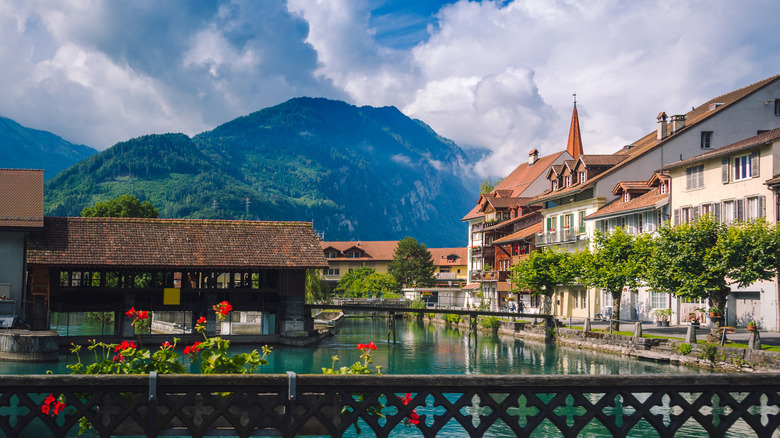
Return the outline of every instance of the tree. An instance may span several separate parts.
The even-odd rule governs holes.
[[[696,221],[674,226],[666,225],[660,228],[658,238],[654,239],[644,278],[652,289],[674,294],[680,297],[696,299],[708,298],[711,308],[720,310],[721,314],[712,318],[713,323],[707,340],[714,342],[720,338],[720,331],[723,324],[726,299],[734,284],[744,287],[760,280],[770,280],[778,273],[778,246],[777,229],[773,230],[763,221],[748,222],[727,226],[716,221],[710,216],[703,216]]]
[[[610,233],[595,232],[595,251],[586,258],[582,268],[583,278],[589,286],[598,287],[612,295],[612,330],[619,330],[620,308],[623,290],[626,286],[633,291],[639,287],[640,277],[645,261],[648,235],[635,236],[629,233],[623,228],[619,227]]]
[[[491,177],[487,177],[480,185],[480,194],[488,194],[492,192],[495,188],[502,180],[502,177],[494,181],[489,178]]]
[[[413,286],[431,286],[435,284],[433,276],[434,268],[432,256],[425,245],[420,243],[415,239],[411,237],[404,237],[398,244],[394,252],[394,256],[388,266],[389,273],[395,278],[396,282],[404,287]]]
[[[571,284],[578,273],[578,263],[584,257],[578,254],[557,251],[547,248],[542,251],[532,252],[529,257],[512,267],[512,283],[514,287],[511,292],[529,291],[533,296],[542,295],[544,299],[540,313],[549,315],[552,311],[551,299],[556,285],[566,285]]]
[[[396,295],[400,289],[397,282],[390,274],[384,273],[377,273],[375,272],[367,276],[361,278],[352,283],[351,291],[355,292],[351,296],[357,296],[354,294],[360,294],[360,296],[373,297],[383,297],[391,294]]]
[[[318,269],[310,269],[306,270],[305,281],[305,296],[306,302],[310,304],[325,300],[326,290],[325,280],[322,276],[322,271]]]
[[[122,196],[102,202],[98,202],[92,207],[85,207],[81,213],[81,217],[123,217],[146,218],[157,218],[159,214],[156,208],[148,201],[141,202],[133,195],[120,195]]]
[[[354,292],[353,283],[360,282],[364,278],[375,273],[375,269],[365,266],[364,266],[351,270],[342,276],[339,280],[334,290],[334,293],[344,296],[350,296],[349,294]]]

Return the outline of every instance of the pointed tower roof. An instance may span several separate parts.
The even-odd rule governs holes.
[[[567,145],[567,152],[576,160],[579,156],[583,154],[583,149],[577,110],[576,103],[576,95],[575,93],[574,105],[569,135]]]

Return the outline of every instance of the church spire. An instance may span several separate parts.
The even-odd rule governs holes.
[[[574,159],[576,159],[583,154],[583,149],[576,104],[576,92],[574,95],[574,105],[569,135],[566,150]]]

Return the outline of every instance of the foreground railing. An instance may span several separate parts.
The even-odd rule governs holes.
[[[81,417],[89,421],[98,435],[190,435],[277,436],[354,434],[356,424],[365,436],[380,436],[416,434],[426,436],[527,436],[532,433],[544,436],[673,436],[682,430],[695,435],[723,436],[728,431],[737,436],[771,437],[780,427],[780,374],[716,374],[619,376],[615,375],[537,376],[376,375],[332,376],[294,374],[286,375],[184,375],[80,376],[58,375],[36,376],[0,376],[0,428],[5,436],[76,436]],[[64,411],[53,417],[40,409],[49,393],[66,404]]]

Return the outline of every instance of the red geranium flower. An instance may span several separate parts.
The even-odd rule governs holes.
[[[197,324],[201,324],[206,323],[207,319],[204,315],[197,320]]]
[[[41,406],[41,412],[47,415],[56,416],[66,408],[66,404],[61,400],[64,400],[64,396],[61,394],[57,400],[51,393],[44,401],[44,402]]]
[[[189,346],[185,347],[184,352],[185,355],[189,355],[191,353],[197,353],[200,349],[199,344],[200,346],[201,342],[196,342],[191,346]]]
[[[415,425],[419,424],[420,420],[419,416],[416,412],[416,407],[409,416],[409,417],[404,419],[404,421],[409,423]],[[406,393],[405,397],[398,397],[404,403],[402,404],[407,405],[412,399],[410,393]]]

